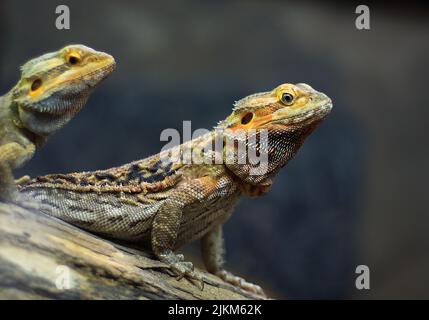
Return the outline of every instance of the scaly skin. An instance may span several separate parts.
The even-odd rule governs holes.
[[[153,156],[118,167],[100,171],[64,174],[56,174],[40,177],[22,186],[20,191],[42,202],[46,213],[93,232],[109,237],[138,242],[150,248],[159,259],[168,264],[178,277],[185,277],[202,281],[201,276],[194,272],[192,263],[184,261],[183,256],[174,254],[175,249],[200,238],[202,257],[208,271],[235,285],[252,292],[264,294],[261,288],[231,274],[223,269],[223,254],[224,250],[222,226],[228,219],[242,195],[257,196],[267,193],[277,172],[294,156],[305,139],[332,109],[331,100],[325,95],[316,91],[306,84],[283,84],[271,91],[251,95],[237,102],[231,115],[217,126],[213,131],[182,145],[177,146]],[[250,150],[267,153],[268,165],[262,171],[254,164],[239,156],[239,141]],[[199,164],[182,161],[189,148],[205,162]],[[227,144],[219,150],[212,151],[208,148],[215,140],[220,141],[237,141],[237,144]],[[260,135],[264,132],[268,134],[267,144],[251,142],[256,133]],[[220,159],[222,163],[213,163],[213,159]]]
[[[114,70],[115,64],[114,58],[105,53],[96,51],[83,45],[70,45],[56,52],[45,54],[28,62],[21,67],[22,75],[18,83],[6,94],[0,98],[0,200],[21,202],[15,183],[12,171],[21,166],[31,159],[37,148],[43,144],[51,134],[65,125],[83,107],[94,88]]]

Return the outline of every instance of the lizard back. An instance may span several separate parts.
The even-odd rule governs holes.
[[[61,218],[86,229],[100,231],[106,235],[113,235],[117,238],[128,240],[137,239],[147,234],[150,227],[152,217],[172,189],[180,180],[181,176],[172,162],[166,163],[160,160],[159,156],[155,155],[146,159],[113,168],[88,172],[80,172],[65,174],[52,174],[39,177],[20,187],[21,191],[26,193],[45,205],[51,215]]]

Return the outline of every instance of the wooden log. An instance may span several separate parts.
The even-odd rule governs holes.
[[[166,265],[155,259],[148,253],[106,240],[43,213],[30,211],[15,205],[0,203],[0,299],[260,299],[260,297],[243,291],[222,281],[218,278],[201,270],[196,270],[203,275],[205,285],[203,290],[194,284],[185,279],[178,280],[170,274]]]

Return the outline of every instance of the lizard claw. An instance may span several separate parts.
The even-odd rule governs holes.
[[[178,281],[185,277],[188,280],[192,283],[199,282],[199,286],[203,291],[204,286],[204,282],[202,276],[194,272],[194,265],[190,262],[184,260],[184,254],[175,254],[171,251],[168,251],[159,255],[160,260],[168,264],[169,268],[176,277]]]
[[[182,254],[176,254],[176,259],[177,257],[178,261],[184,261],[184,255]]]
[[[261,296],[266,298],[267,297],[262,288],[258,285],[253,284],[240,277],[236,276],[229,272],[225,270],[221,270],[217,272],[216,271],[216,275],[226,282],[231,284],[244,290],[245,291],[253,293]]]
[[[191,282],[192,283],[199,282],[199,286],[202,291],[204,287],[204,282],[202,278],[199,274],[195,273],[193,264],[190,262],[183,261],[179,261],[170,265],[170,268],[175,275],[176,275],[176,279],[179,281],[183,278],[185,278]]]

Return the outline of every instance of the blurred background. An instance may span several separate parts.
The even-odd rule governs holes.
[[[31,58],[72,43],[80,43],[111,53],[117,60],[117,70],[94,92],[87,105],[73,121],[50,139],[30,163],[16,173],[34,176],[50,173],[100,169],[115,166],[156,153],[165,144],[159,140],[161,131],[166,128],[182,129],[182,120],[192,120],[193,129],[210,128],[230,113],[233,101],[251,93],[269,90],[284,82],[305,82],[330,96],[334,102],[333,112],[305,143],[296,157],[278,176],[270,193],[260,199],[243,199],[226,226],[227,269],[258,283],[276,298],[429,298],[429,223],[427,190],[429,152],[426,132],[428,125],[427,83],[429,47],[429,21],[426,9],[409,4],[405,5],[368,3],[371,15],[371,30],[356,30],[356,4],[272,1],[37,1],[0,0],[0,94],[6,93],[19,79],[19,66]],[[60,4],[68,5],[71,12],[71,30],[55,29],[55,7]],[[370,268],[370,290],[356,290],[356,266],[362,264]],[[186,248],[194,262],[200,260],[196,245]]]

